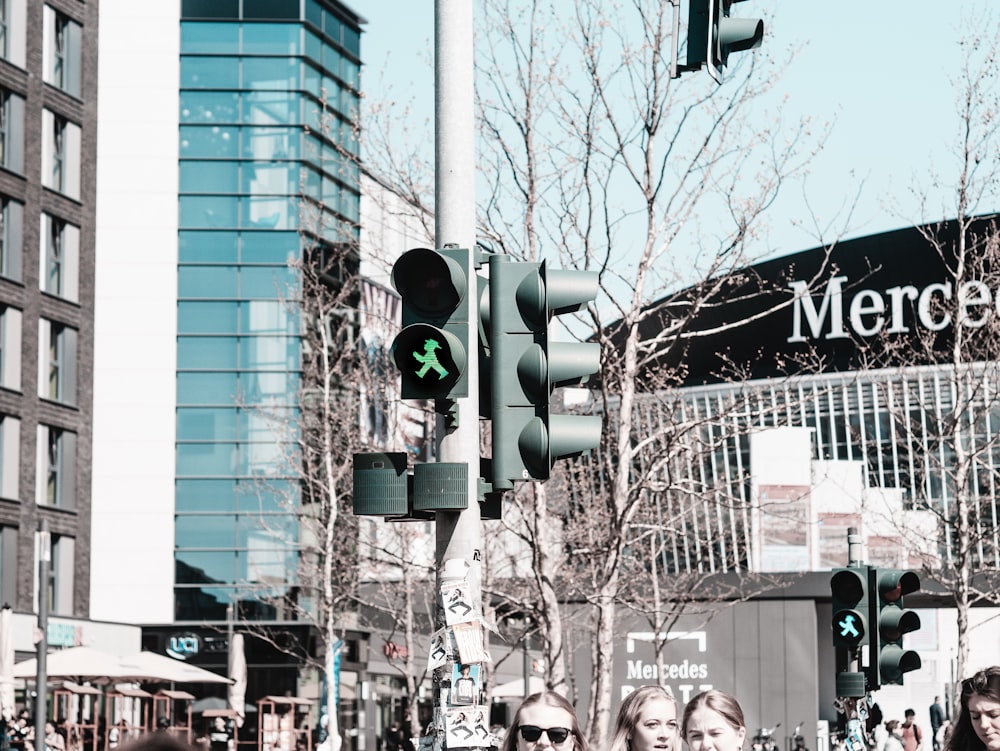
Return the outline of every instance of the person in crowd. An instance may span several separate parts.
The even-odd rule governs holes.
[[[505,735],[499,751],[588,751],[587,742],[583,735],[573,706],[562,695],[549,691],[543,691],[527,697],[516,710],[511,727]]]
[[[684,711],[681,727],[681,736],[691,751],[740,751],[743,747],[746,736],[746,726],[743,711],[737,700],[733,697],[721,691],[712,689],[698,694],[689,701]]]
[[[614,730],[609,751],[652,751],[665,748],[676,749],[680,738],[678,708],[673,696],[664,687],[657,685],[649,685],[640,687],[628,695],[621,704],[616,717]]]
[[[933,702],[929,707],[930,725],[932,736],[932,741],[933,751],[940,751],[941,746],[940,739],[941,729],[945,721],[945,713],[940,701],[940,696],[935,696]]]
[[[960,710],[945,741],[944,751],[1000,751],[1000,666],[992,666],[979,671],[969,678],[962,681]]]
[[[905,751],[917,751],[923,740],[923,734],[921,729],[915,722],[915,711],[912,709],[906,709],[904,715],[904,721],[899,727],[904,743],[904,747]]]
[[[56,726],[52,721],[46,721],[44,728],[44,751],[65,751],[65,740],[61,734],[57,731]]]
[[[904,751],[904,740],[900,730],[901,724],[898,720],[890,720],[885,723],[886,735],[883,747],[884,751]]]
[[[214,718],[212,727],[209,732],[208,738],[210,751],[229,751],[232,745],[232,737],[224,717],[218,716]]]

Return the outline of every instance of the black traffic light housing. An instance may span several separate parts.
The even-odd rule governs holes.
[[[403,328],[393,341],[392,353],[401,376],[401,396],[405,399],[452,400],[468,396],[467,366],[469,355],[467,348],[470,315],[469,249],[437,249],[417,248],[406,252],[394,263],[391,280],[401,297]],[[472,285],[474,296],[479,283]]]
[[[868,676],[869,689],[874,690],[883,685],[890,684],[903,685],[903,674],[921,668],[921,658],[916,651],[904,649],[902,643],[903,635],[918,630],[921,625],[918,613],[904,608],[904,596],[920,590],[919,576],[913,571],[871,568],[869,582],[869,621],[871,625],[871,643]]]
[[[861,648],[869,645],[871,636],[869,625],[869,566],[850,566],[833,570],[830,582],[832,609],[832,638],[837,654],[836,696],[860,698],[866,694],[866,677],[864,671],[852,669],[859,657]]]

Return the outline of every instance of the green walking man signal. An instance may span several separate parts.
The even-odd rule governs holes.
[[[417,378],[423,379],[431,369],[438,374],[439,380],[443,379],[449,375],[449,372],[439,361],[435,351],[441,348],[441,343],[435,339],[431,338],[426,340],[425,339],[423,352],[412,352],[413,356],[422,366],[416,372]]]

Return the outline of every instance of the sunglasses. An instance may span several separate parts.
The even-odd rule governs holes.
[[[561,727],[543,728],[531,725],[520,725],[519,730],[523,739],[528,742],[537,742],[544,732],[553,744],[557,745],[565,742],[571,733],[570,729]]]

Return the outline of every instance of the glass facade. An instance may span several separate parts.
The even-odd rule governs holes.
[[[175,614],[178,621],[223,620],[231,603],[241,619],[279,619],[291,615],[261,598],[297,598],[297,490],[293,468],[300,372],[300,324],[295,306],[300,287],[293,262],[309,244],[355,241],[359,217],[356,121],[359,71],[357,27],[330,5],[312,0],[295,3],[260,0],[183,0],[180,32],[178,306],[176,459]]]

